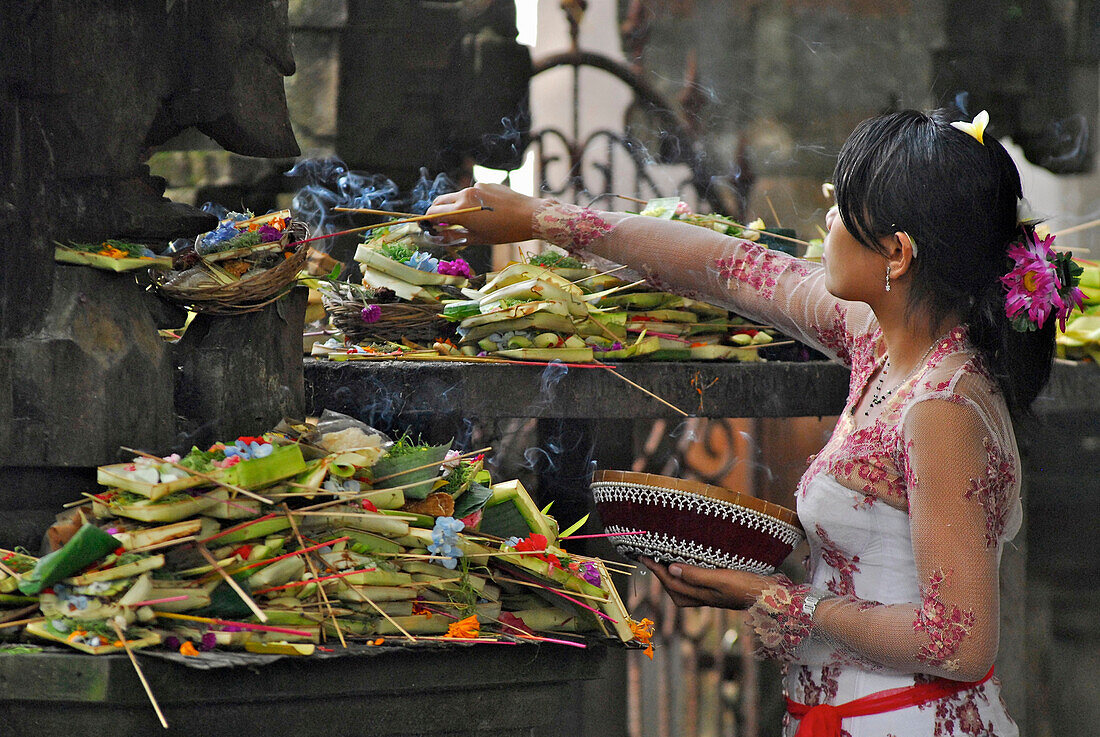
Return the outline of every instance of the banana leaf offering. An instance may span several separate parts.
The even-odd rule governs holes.
[[[485,467],[485,449],[467,452],[402,436],[393,440],[352,418],[326,411],[316,423],[288,421],[260,436],[239,438],[164,458],[145,455],[99,469],[100,491],[75,508],[77,529],[61,547],[39,558],[4,550],[5,571],[0,581],[0,610],[37,608],[37,615],[21,622],[23,635],[95,654],[162,646],[193,657],[224,648],[271,654],[310,655],[318,647],[374,646],[427,639],[458,642],[547,641],[583,647],[590,636],[644,645],[613,586],[607,562],[566,552],[564,540],[583,520],[562,533],[548,509],[540,510],[518,480],[496,481]]]

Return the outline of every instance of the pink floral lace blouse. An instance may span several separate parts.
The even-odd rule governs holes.
[[[788,662],[786,685],[789,697],[804,704],[838,704],[874,692],[938,677],[975,682],[987,674],[997,653],[999,618],[999,565],[1003,544],[1014,536],[1021,525],[1020,474],[1017,445],[1005,403],[960,325],[939,339],[919,368],[868,417],[854,411],[883,365],[885,346],[874,315],[866,304],[838,300],[826,290],[821,266],[684,223],[640,216],[598,212],[552,202],[535,213],[536,236],[588,257],[627,265],[660,287],[727,307],[751,319],[766,322],[851,367],[850,391],[845,408],[826,446],[812,458],[796,492],[796,506],[809,540],[808,583],[796,585],[779,575],[747,613],[760,640],[760,654]],[[844,721],[844,730],[851,735],[1015,735],[1016,729],[1001,703],[996,678],[932,705]],[[824,595],[811,621],[801,610],[809,591]]]

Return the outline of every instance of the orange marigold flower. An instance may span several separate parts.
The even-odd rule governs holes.
[[[450,638],[456,638],[469,639],[478,637],[480,632],[480,626],[475,614],[457,621],[451,624],[445,637]]]
[[[645,617],[640,623],[629,619],[627,621],[636,641],[647,646],[643,653],[653,660],[653,646],[651,642],[655,627],[655,622]]]
[[[199,652],[193,643],[189,641],[185,641],[179,648],[180,653],[186,656],[198,656]]]

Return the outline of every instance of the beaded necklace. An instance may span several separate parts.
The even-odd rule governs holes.
[[[900,381],[886,391],[882,391],[882,387],[888,375],[890,364],[888,355],[883,365],[880,375],[872,389],[871,397],[863,414],[867,418],[871,410],[888,399],[898,387],[907,382],[918,370],[924,366],[925,362],[935,347],[939,344],[941,340],[936,340],[929,347],[910,372]],[[850,412],[855,413],[855,405]]]

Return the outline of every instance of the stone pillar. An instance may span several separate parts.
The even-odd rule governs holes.
[[[175,390],[175,401],[181,423],[180,434],[176,441],[177,449],[185,450],[193,444],[203,447],[214,441],[261,433],[272,428],[283,417],[303,418],[305,412],[303,366],[300,350],[307,290],[298,288],[280,300],[257,311],[231,316],[197,315],[173,351],[180,370]]]

